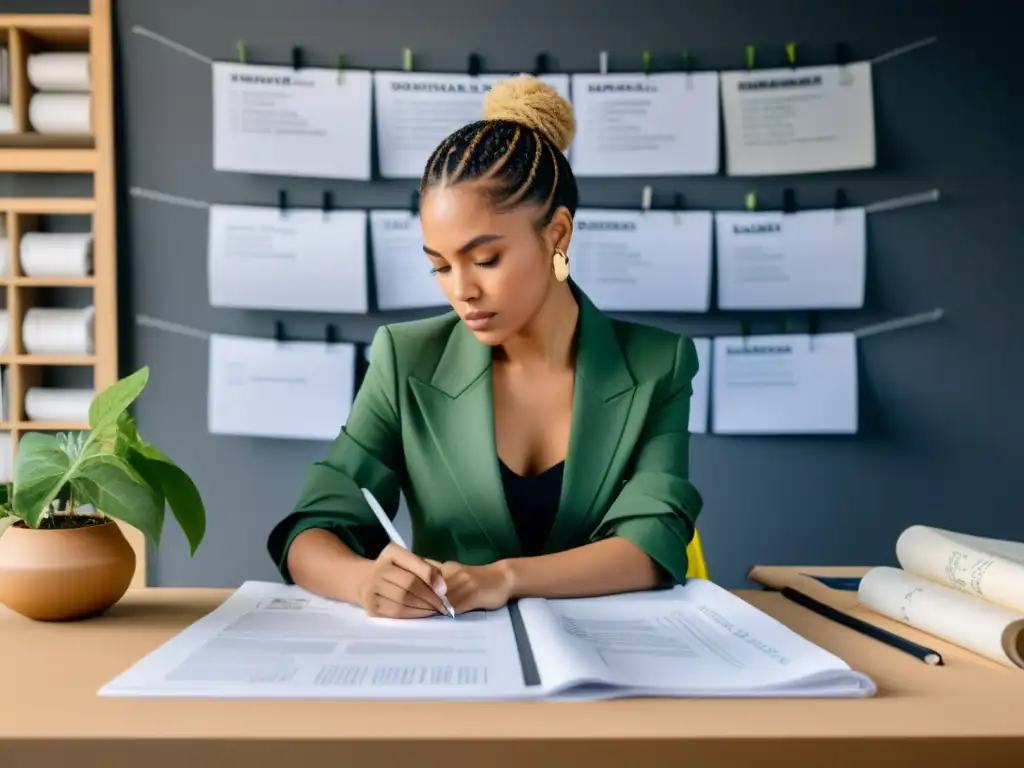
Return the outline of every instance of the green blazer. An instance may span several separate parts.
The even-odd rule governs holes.
[[[267,549],[286,582],[292,583],[285,561],[292,539],[307,528],[328,529],[359,554],[375,558],[388,539],[359,491],[368,487],[392,518],[404,491],[412,522],[412,549],[422,557],[481,565],[522,554],[504,497],[493,426],[491,350],[468,330],[454,311],[440,316],[381,326],[372,340],[368,372],[355,397],[347,422],[323,459],[311,466],[292,512],[271,530]],[[612,319],[599,310],[577,286],[572,286],[581,308],[571,432],[558,511],[544,550],[551,554],[611,536],[627,538],[648,554],[675,584],[686,582],[687,550],[703,500],[689,478],[689,414],[692,379],[699,365],[693,340],[655,327]]]

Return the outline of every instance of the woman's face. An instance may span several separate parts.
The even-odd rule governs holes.
[[[428,190],[421,199],[420,212],[424,251],[442,291],[468,328],[484,343],[497,345],[522,330],[537,312],[556,282],[552,271],[552,258],[556,248],[567,249],[570,230],[568,215],[558,216],[543,230],[538,231],[536,221],[541,212],[534,206],[522,206],[509,212],[495,212],[475,182]]]

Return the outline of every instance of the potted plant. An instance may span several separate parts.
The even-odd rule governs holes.
[[[193,556],[205,535],[206,515],[201,497],[192,479],[168,457],[141,437],[127,410],[147,385],[149,370],[145,366],[96,395],[89,407],[89,430],[67,433],[28,433],[18,442],[13,481],[0,495],[0,603],[31,619],[53,621],[79,619],[100,614],[120,600],[129,587],[136,565],[135,553],[123,535],[118,521],[140,530],[150,544],[159,547],[166,507],[170,508],[187,538]]]

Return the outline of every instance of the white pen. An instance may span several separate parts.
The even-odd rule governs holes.
[[[409,549],[385,512],[379,503],[370,491],[365,488],[360,488],[364,497],[380,523],[385,530],[391,542],[409,551]],[[455,613],[453,608],[448,600],[445,596],[440,595],[443,605],[451,618],[455,619]]]

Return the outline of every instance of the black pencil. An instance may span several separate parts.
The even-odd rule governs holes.
[[[897,635],[839,611],[791,587],[783,587],[780,592],[787,598],[829,619],[915,657],[929,665],[943,665],[943,660],[938,652],[908,640]]]

